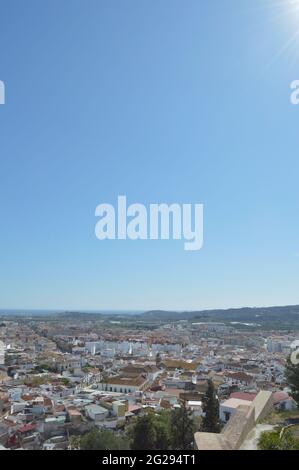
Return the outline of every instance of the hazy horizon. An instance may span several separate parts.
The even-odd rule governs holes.
[[[8,308],[10,309],[0,308],[0,314],[7,313],[22,313],[26,314],[37,313],[47,313],[51,314],[64,313],[85,313],[109,315],[110,314],[120,314],[124,315],[126,314],[130,315],[146,313],[151,311],[176,312],[181,313],[186,312],[196,312],[207,311],[220,310],[227,311],[225,310],[251,309],[274,308],[295,307],[299,307],[299,301],[298,304],[273,305],[247,306],[245,305],[237,307],[223,307],[209,308],[185,309],[177,309],[173,308],[163,309],[159,308],[149,309],[140,309],[136,310],[128,309],[70,309],[66,308],[56,309],[34,309],[20,308],[16,309]]]

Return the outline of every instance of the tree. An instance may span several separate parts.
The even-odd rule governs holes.
[[[191,412],[187,409],[184,402],[180,408],[176,408],[171,411],[170,419],[171,433],[171,449],[176,450],[184,450],[191,449],[193,445],[195,429],[195,425],[194,421],[191,416]]]
[[[155,415],[154,419],[154,423],[156,431],[156,437],[155,450],[169,450],[171,443],[171,432],[170,419],[170,415],[169,411],[163,411],[157,415]]]
[[[164,410],[159,413],[155,413],[150,411],[145,415],[138,418],[136,422],[131,429],[130,435],[132,440],[131,447],[134,450],[177,450],[191,449],[193,445],[194,434],[195,430],[195,425],[190,412],[184,406],[171,410]]]
[[[134,450],[166,450],[170,449],[171,439],[171,435],[170,414],[169,410],[164,410],[156,414],[154,411],[149,410],[146,415],[139,417],[130,429],[129,434],[131,438],[131,448]]]
[[[43,373],[44,371],[55,372],[57,372],[56,371],[55,367],[49,365],[49,364],[44,363],[42,364],[37,365],[34,369],[37,373]]]
[[[287,363],[285,371],[285,376],[288,384],[291,390],[291,395],[297,404],[298,407],[299,405],[299,364],[296,364],[292,363],[290,356],[287,360]]]
[[[258,443],[258,448],[261,450],[299,450],[299,440],[295,438],[292,434],[291,429],[282,429],[278,428],[276,430],[268,432],[263,432],[260,437]]]
[[[108,373],[104,370],[101,374],[101,378],[100,382],[103,383],[105,387],[105,391],[109,390],[108,389],[108,385],[109,377]]]
[[[159,367],[161,366],[162,361],[159,351],[156,355],[156,360],[155,358],[156,362],[156,366]]]
[[[218,398],[216,394],[215,388],[212,380],[208,380],[208,386],[207,390],[203,399],[203,409],[204,415],[202,424],[201,429],[202,432],[219,433],[221,428],[219,421],[219,403]]]
[[[74,439],[76,445],[79,445],[80,450],[124,450],[129,449],[129,443],[126,437],[118,435],[118,434],[110,430],[100,429],[100,430],[95,428],[81,437],[79,443]]]
[[[78,450],[80,449],[81,437],[79,436],[74,435],[70,437],[69,442],[69,449],[72,450]]]
[[[69,386],[70,384],[70,380],[68,378],[64,377],[60,379],[61,383],[65,386]]]
[[[157,433],[154,420],[154,416],[150,413],[149,413],[141,417],[138,417],[137,421],[132,430],[132,443],[131,448],[134,450],[152,450],[156,448]]]

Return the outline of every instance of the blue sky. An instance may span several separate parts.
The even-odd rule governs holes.
[[[124,0],[0,0],[0,79],[6,83],[6,104],[0,108],[0,308],[131,309],[184,309],[285,304],[298,304],[299,244],[299,106],[290,105],[290,83],[299,77],[299,40],[290,41],[299,28],[299,13],[290,14],[288,1],[277,7],[277,0],[166,0],[160,1]],[[95,238],[95,207],[102,202],[115,203],[119,194],[126,194],[129,202],[203,203],[205,207],[205,244],[200,252],[185,252],[181,241],[100,241]]]

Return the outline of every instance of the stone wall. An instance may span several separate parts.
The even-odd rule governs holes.
[[[241,445],[249,433],[255,426],[255,409],[253,405],[239,405],[237,412],[233,416],[228,422],[222,432],[222,433],[228,441],[233,449],[238,449]]]
[[[272,411],[273,407],[273,396],[272,392],[266,391],[260,391],[256,397],[253,402],[254,408],[255,406],[255,420],[256,422],[263,419]]]
[[[197,450],[235,450],[239,449],[249,433],[255,426],[258,420],[262,419],[270,413],[273,407],[272,392],[262,391],[256,396],[255,400],[247,405],[240,405],[234,415],[230,419],[220,434],[214,433],[203,433],[199,432],[194,435],[194,448]]]

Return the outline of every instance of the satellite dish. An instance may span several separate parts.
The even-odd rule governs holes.
[[[299,364],[299,349],[296,350],[292,353],[290,358],[292,363],[292,364],[297,365]]]

